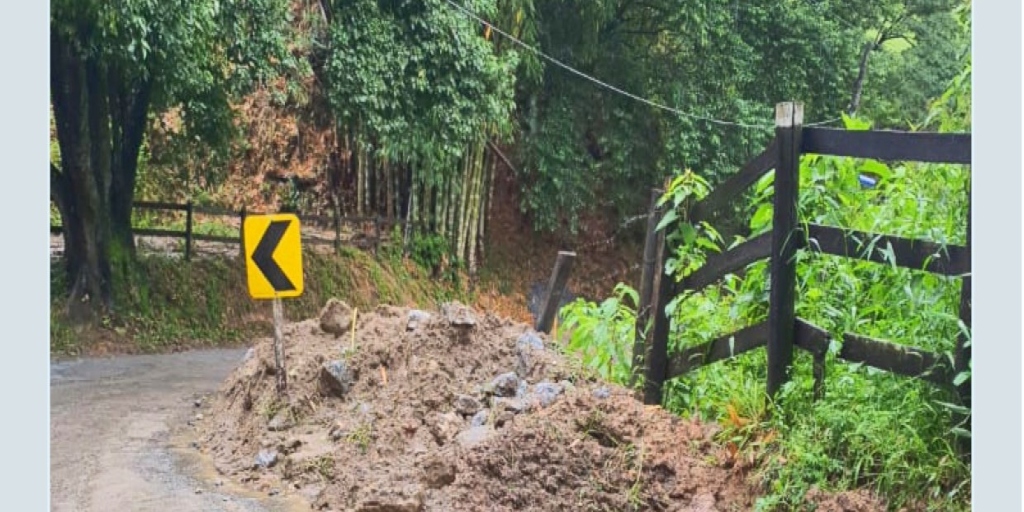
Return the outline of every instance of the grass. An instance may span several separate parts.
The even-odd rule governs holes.
[[[64,298],[68,290],[60,263],[51,268],[51,354],[60,357],[108,352],[151,353],[190,348],[239,345],[255,336],[271,334],[271,309],[269,304],[252,300],[248,294],[244,271],[236,257],[203,257],[189,262],[157,255],[141,255],[130,273],[120,277],[115,296],[115,313],[95,326],[77,327],[70,324],[64,313]],[[337,297],[364,312],[382,303],[416,307],[435,307],[438,302],[452,298],[465,298],[463,293],[445,282],[428,279],[426,272],[398,257],[373,259],[372,255],[354,249],[342,249],[338,255],[323,255],[307,252],[303,257],[306,288],[303,296],[285,302],[286,319],[301,319],[316,316],[328,298]]]
[[[761,349],[701,368],[666,383],[664,407],[685,416],[696,413],[723,426],[719,439],[737,460],[753,461],[752,481],[763,489],[758,511],[810,510],[804,498],[812,486],[828,491],[868,489],[886,499],[891,510],[970,510],[970,464],[960,458],[955,445],[966,432],[957,424],[955,395],[947,389],[836,359],[837,344],[826,359],[825,398],[814,402],[811,357],[798,350],[791,379],[773,406],[765,398],[766,352]],[[826,329],[837,339],[846,331],[949,355],[963,329],[957,317],[960,280],[878,263],[803,253],[798,260],[797,315]],[[801,162],[801,218],[810,222],[945,243],[965,243],[967,171],[957,165],[886,165],[878,162],[806,156]],[[767,319],[768,265],[764,261],[748,266],[743,276],[727,276],[722,282],[668,303],[671,320],[670,354]],[[621,362],[632,345],[635,308],[634,291],[625,286],[601,305],[577,302],[564,310],[574,328],[566,345],[605,377],[623,383],[628,373]],[[680,278],[701,265],[710,247],[724,245],[710,226],[695,226],[682,222],[671,228],[673,252],[669,270]],[[770,175],[756,186],[750,237],[770,229],[772,188]],[[701,193],[700,182],[683,175],[670,189],[670,199]],[[884,177],[877,189],[861,190],[856,176],[865,169]]]

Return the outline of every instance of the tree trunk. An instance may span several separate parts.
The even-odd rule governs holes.
[[[51,30],[51,99],[61,154],[61,168],[51,163],[51,196],[55,198],[60,213],[65,245],[65,268],[69,286],[68,313],[73,321],[86,321],[95,318],[95,314],[112,311],[115,280],[124,275],[134,256],[134,242],[131,229],[131,216],[139,153],[143,141],[150,98],[150,82],[135,82],[125,79],[121,70],[95,58],[78,53],[76,42],[67,39],[58,31]]]
[[[867,42],[863,48],[860,60],[857,78],[854,83],[851,100],[846,113],[850,116],[855,115],[860,105],[864,83],[865,83],[868,63],[869,58],[871,53],[877,46],[876,42]]]

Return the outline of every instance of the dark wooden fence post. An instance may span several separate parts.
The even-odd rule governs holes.
[[[971,356],[970,337],[961,332],[957,339],[954,357],[954,376],[969,369]],[[959,308],[959,317],[970,332],[972,319],[971,292],[971,275],[969,274],[961,278],[961,292]],[[960,403],[966,408],[971,408],[971,380],[969,379],[957,386]],[[972,229],[971,226],[971,212],[970,185],[968,185],[968,204],[966,243],[966,256],[970,262]],[[962,455],[970,456],[971,444],[970,438],[961,438],[960,449]],[[963,427],[969,431],[971,427],[970,415],[964,415],[958,418],[958,423],[963,423]],[[968,268],[973,272],[973,267],[968,263]]]
[[[650,312],[653,318],[653,324],[646,337],[646,347],[644,360],[645,376],[643,400],[646,405],[660,405],[663,397],[663,384],[666,379],[668,359],[667,351],[670,322],[665,310],[667,303],[672,299],[673,277],[665,273],[665,263],[668,256],[668,249],[665,231],[658,231],[655,255]]]
[[[642,372],[644,349],[644,336],[649,323],[653,289],[654,285],[655,262],[657,254],[658,235],[656,228],[662,217],[661,210],[657,207],[657,203],[663,192],[658,189],[652,189],[648,218],[646,236],[642,262],[642,271],[639,289],[639,302],[637,306],[636,329],[629,386],[633,388]]]
[[[186,204],[186,217],[185,240],[185,245],[184,256],[186,261],[190,261],[192,249],[193,241],[192,237],[193,233],[193,202],[190,198]]]
[[[381,219],[379,214],[374,217],[374,240],[373,253],[375,258],[377,257],[382,235],[381,231]]]
[[[554,268],[549,283],[547,297],[536,323],[535,328],[538,332],[548,333],[552,328],[561,300],[564,288],[567,282],[576,253],[572,252],[559,251]]]
[[[332,207],[334,238],[334,247],[336,255],[340,253],[341,243],[341,215],[340,208],[336,203],[333,209]]]
[[[779,152],[774,179],[774,204],[770,269],[769,335],[767,343],[767,394],[773,398],[788,379],[793,356],[795,325],[796,251],[799,245],[797,210],[799,181],[799,161],[801,145],[801,127],[803,119],[803,104],[787,102],[776,105],[776,137]]]
[[[247,210],[245,205],[243,205],[239,213],[240,222],[239,233],[239,239],[240,257],[244,262],[246,255],[245,241],[244,234],[244,228],[245,222],[247,215]]]

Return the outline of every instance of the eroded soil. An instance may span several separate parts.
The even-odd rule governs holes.
[[[259,340],[212,399],[205,418],[198,423],[201,450],[211,456],[220,475],[261,493],[281,488],[308,501],[313,509],[362,512],[407,511],[599,510],[714,511],[751,510],[759,491],[723,461],[721,448],[714,442],[715,427],[643,406],[627,390],[591,379],[571,361],[560,356],[545,336],[536,334],[526,326],[451,303],[433,313],[383,306],[368,314],[355,314],[343,303],[331,301],[320,317],[285,326],[288,393],[279,395],[272,340]],[[885,507],[861,495],[837,497],[820,492],[808,498],[822,505],[818,510],[874,511]]]

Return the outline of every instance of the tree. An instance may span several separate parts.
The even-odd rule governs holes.
[[[287,52],[288,4],[285,0],[199,0],[162,2],[157,0],[54,0],[51,4],[51,99],[61,160],[50,164],[51,197],[60,211],[65,242],[66,271],[70,286],[69,306],[75,318],[85,318],[79,314],[111,309],[117,276],[126,271],[135,257],[131,218],[139,155],[150,114],[178,106],[185,121],[184,135],[212,145],[225,144],[232,134],[230,99],[272,77],[290,60]]]

